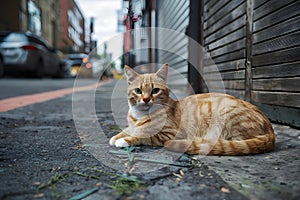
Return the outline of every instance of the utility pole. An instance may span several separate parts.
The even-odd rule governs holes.
[[[92,35],[94,31],[94,17],[91,17],[90,20],[90,33],[89,38],[90,42],[89,40],[90,44],[90,53],[93,49],[93,46]]]

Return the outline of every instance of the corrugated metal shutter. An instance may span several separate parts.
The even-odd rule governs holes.
[[[189,0],[157,0],[157,26],[160,28],[165,28],[174,30],[182,34],[157,34],[157,48],[158,46],[157,55],[157,61],[160,63],[169,63],[170,67],[178,72],[177,73],[170,71],[169,78],[169,84],[183,85],[187,85],[187,76],[188,64],[184,57],[188,59],[188,38],[184,35],[189,24]],[[160,47],[164,49],[169,49],[172,50],[168,52],[166,51],[160,50],[159,51]],[[181,57],[175,54],[176,53],[183,56]],[[183,74],[185,78],[181,78]]]

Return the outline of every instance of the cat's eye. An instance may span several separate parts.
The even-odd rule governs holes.
[[[134,91],[136,94],[142,94],[142,90],[138,88],[135,88]]]
[[[152,90],[152,94],[156,94],[160,92],[160,89],[159,88],[155,88]]]

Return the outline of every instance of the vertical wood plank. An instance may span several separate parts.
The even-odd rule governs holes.
[[[253,36],[253,0],[247,0],[246,5],[246,54],[245,69],[246,67],[245,76],[245,100],[247,101],[251,101],[252,80],[252,55],[253,39],[252,34]]]
[[[203,43],[203,18],[202,18],[204,6],[203,8],[203,0],[199,0],[201,1],[190,1],[190,14],[189,25],[187,31],[187,33],[189,37],[189,58],[190,62],[188,64],[188,80],[191,87],[192,87],[190,93],[203,93],[205,90],[204,82],[201,75],[203,74],[203,59],[202,57],[203,53],[200,44],[202,47]],[[192,64],[190,63],[194,63],[194,65]]]

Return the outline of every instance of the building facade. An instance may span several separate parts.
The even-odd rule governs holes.
[[[148,47],[151,43],[154,36],[148,31],[142,28],[155,26],[155,18],[151,18],[151,11],[155,11],[155,7],[154,0],[148,0],[150,1],[142,0],[122,0],[122,6],[123,10],[127,10],[128,11],[123,13],[123,23],[125,27],[124,40],[124,47],[123,45],[124,53],[124,63],[131,66],[143,65],[154,62],[154,53],[152,49]]]
[[[89,41],[87,39],[85,18],[82,12],[74,0],[11,0],[9,1],[0,1],[0,31],[29,31],[46,39],[51,46],[60,50],[64,53],[79,52],[88,52]]]
[[[85,18],[82,12],[79,7],[74,0],[59,0],[60,8],[60,20],[61,24],[60,29],[61,33],[61,37],[59,45],[59,49],[63,52],[67,53],[78,52],[84,52],[86,49],[87,42],[86,41],[86,36],[85,27],[86,25]]]
[[[58,0],[50,0],[46,1],[38,0],[13,0],[9,1],[0,1],[0,31],[29,31],[37,35],[42,36],[48,41],[50,45],[56,48],[58,46],[60,27],[59,21],[57,21],[57,16],[59,16],[60,12]]]

